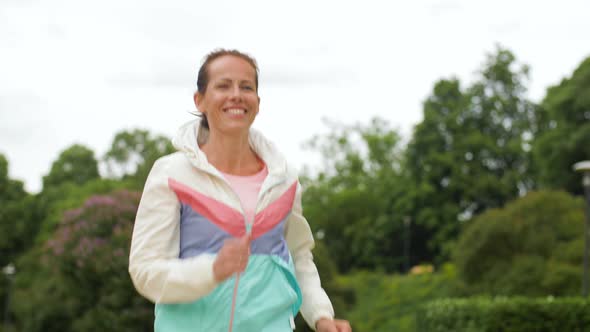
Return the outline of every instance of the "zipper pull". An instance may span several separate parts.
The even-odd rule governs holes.
[[[293,330],[295,330],[296,326],[295,327],[295,322],[293,317],[291,314],[290,319],[290,323],[292,331]]]

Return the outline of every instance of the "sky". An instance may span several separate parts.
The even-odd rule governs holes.
[[[275,142],[289,161],[298,167],[317,164],[320,156],[301,147],[312,136],[328,132],[324,119],[350,124],[365,123],[378,115],[408,138],[414,126],[422,120],[422,103],[440,78],[458,77],[464,87],[473,81],[487,54],[500,45],[512,51],[520,61],[531,66],[529,97],[535,101],[541,101],[547,87],[557,84],[590,55],[590,2],[585,0],[537,1],[522,0],[362,1],[285,1],[113,0],[91,1],[69,0],[0,0],[0,152],[9,159],[9,176],[23,181],[28,192],[39,192],[42,180],[61,151],[74,144],[87,145],[100,158],[107,152],[116,132],[137,128],[172,137],[180,125],[194,118],[188,113],[196,110],[192,100],[198,68],[204,55],[215,48],[235,48],[253,55],[260,66],[260,112],[254,126]]]

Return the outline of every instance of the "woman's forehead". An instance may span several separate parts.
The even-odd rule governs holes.
[[[254,80],[256,74],[255,70],[249,62],[239,57],[230,55],[226,55],[216,59],[209,64],[208,72],[209,72],[210,79],[234,79],[239,78],[243,80]]]

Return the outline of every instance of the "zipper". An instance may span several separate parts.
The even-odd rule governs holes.
[[[201,168],[202,170],[220,180],[229,188],[229,190],[237,200],[239,204],[243,218],[247,235],[251,234],[252,225],[253,221],[249,224],[246,216],[244,207],[239,196],[231,186],[227,180],[218,172],[215,172]],[[235,308],[236,304],[238,287],[240,278],[240,273],[236,273],[236,279],[235,279],[231,305],[229,323],[228,332],[232,332],[233,328],[233,324],[235,313]],[[256,203],[258,206],[258,198]]]
[[[233,327],[233,323],[235,315],[235,309],[239,284],[240,276],[240,272],[236,276],[236,280],[234,286],[231,309],[230,317],[229,328],[228,332],[232,332]],[[279,180],[264,188],[264,183],[267,183],[267,181],[263,181],[263,186],[260,191],[256,200],[255,213],[256,215],[258,209],[259,203],[264,194],[274,187],[279,185],[286,181],[285,178]],[[253,226],[255,219],[248,221],[245,215],[245,210],[241,202],[238,197],[239,202],[243,212],[246,230],[247,235],[251,236]],[[224,177],[223,179],[231,189],[231,186]],[[237,196],[239,196],[235,192],[232,187],[232,192]],[[294,321],[291,325],[294,330]]]
[[[248,221],[246,216],[244,207],[239,196],[224,177],[222,175],[212,171],[201,168],[202,170],[219,179],[221,179],[230,190],[234,197],[239,203],[244,221],[246,233],[247,235],[251,235],[253,226],[255,219]],[[261,198],[269,191],[273,188],[285,182],[287,177],[283,177],[265,187],[265,183],[269,183],[272,176],[268,176],[268,181],[264,181],[256,201],[255,214],[259,212],[258,209]],[[237,273],[232,297],[228,332],[232,332],[236,306],[237,295],[241,273]],[[292,324],[292,328],[294,325],[294,320]]]
[[[241,273],[237,273],[232,298],[232,302],[230,314],[230,319],[228,332],[232,332],[233,328],[233,323],[235,315],[235,310],[238,290],[240,278]],[[248,221],[245,215],[245,210],[240,199],[233,189],[229,184],[225,178],[223,178],[224,182],[229,186],[231,190],[235,195],[240,203],[244,217],[246,232],[247,235],[251,236],[253,226],[255,219]],[[256,200],[255,213],[256,215],[258,209],[259,203],[264,194],[272,188],[282,183],[286,180],[284,178],[279,181],[274,182],[272,185],[268,185],[265,189],[264,184],[268,182],[266,181],[263,182],[263,186],[260,191]]]

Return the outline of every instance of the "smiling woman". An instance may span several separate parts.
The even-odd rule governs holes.
[[[198,106],[199,102],[196,100],[204,96],[208,87],[211,76],[218,80],[214,85],[218,92],[231,93],[232,83],[232,76],[236,76],[238,88],[250,92],[250,99],[255,97],[257,99],[256,112],[250,112],[256,114],[258,110],[258,106],[260,99],[257,92],[258,86],[258,67],[256,61],[246,54],[233,50],[220,50],[211,53],[207,56],[198,73],[197,86],[198,91],[195,94],[195,103],[200,110],[204,108]],[[206,111],[201,112],[203,119],[200,124],[208,129],[208,121]],[[233,72],[238,75],[232,75]],[[211,63],[218,59],[215,63]]]
[[[294,318],[300,310],[307,323],[321,332],[344,332],[352,331],[347,321],[335,319],[331,303],[321,284],[311,251],[314,245],[313,237],[301,208],[301,189],[296,172],[269,141],[251,127],[259,111],[260,99],[258,95],[258,69],[255,59],[236,50],[219,50],[208,54],[199,71],[194,102],[202,118],[183,125],[173,143],[179,151],[156,161],[147,180],[136,218],[131,247],[129,271],[137,291],[155,303],[155,332],[210,331],[280,332],[294,329]]]

